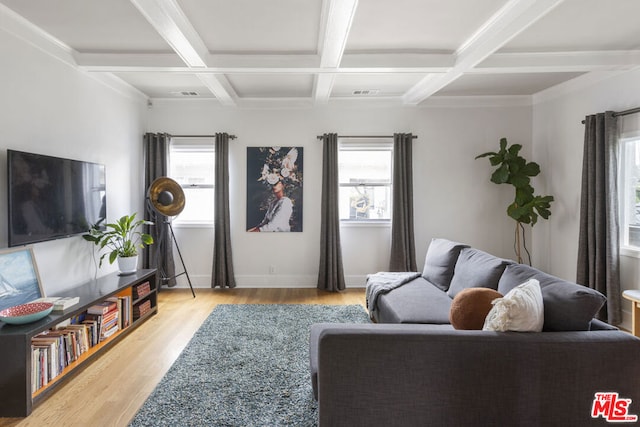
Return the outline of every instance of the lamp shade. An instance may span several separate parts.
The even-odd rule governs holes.
[[[154,180],[148,190],[147,196],[151,206],[156,212],[166,216],[175,216],[183,211],[185,204],[185,196],[182,187],[174,180],[168,177],[161,177]]]

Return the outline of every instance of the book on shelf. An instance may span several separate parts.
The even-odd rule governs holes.
[[[119,317],[119,311],[114,310],[102,315],[96,314],[87,314],[84,322],[92,322],[91,324],[96,326],[90,330],[91,339],[94,345],[108,338],[115,332],[120,329],[118,321]]]
[[[90,346],[92,346],[96,345],[99,341],[99,329],[97,320],[93,320],[85,319],[83,322],[87,327],[88,334],[89,338]]]
[[[119,328],[117,324],[115,324],[103,333],[102,338],[104,340],[105,340],[110,337],[116,332],[120,329]]]
[[[38,378],[39,372],[39,349],[33,346],[31,348],[32,352],[31,381],[31,392],[34,393],[39,389]]]
[[[142,284],[138,285],[134,287],[133,291],[133,295],[135,299],[139,299],[144,297],[150,294],[151,290],[150,286],[150,282],[145,282]]]
[[[42,297],[44,298],[39,298],[31,302],[48,302],[53,304],[53,312],[61,312],[70,307],[80,302],[80,297]]]
[[[89,331],[86,324],[76,325],[70,325],[65,328],[65,330],[75,333],[77,344],[77,348],[79,352],[79,355],[87,351],[92,345],[90,344]]]
[[[151,305],[151,301],[147,300],[142,303],[134,305],[133,311],[134,319],[137,319],[145,315],[149,312],[150,312],[152,308]]]
[[[48,362],[47,354],[48,348],[36,345],[32,347],[33,366],[32,364],[32,379],[34,383],[32,386],[32,390],[36,391],[41,388],[47,385],[49,381]]]
[[[103,301],[93,305],[87,309],[87,314],[95,314],[102,315],[107,313],[117,308],[117,304],[115,302],[107,300]]]
[[[114,297],[107,298],[108,301],[111,301],[116,303],[116,309],[119,314],[117,319],[118,325],[119,328],[122,329],[122,298],[116,296]]]
[[[56,312],[60,312],[65,310],[79,303],[80,299],[79,297],[62,297],[60,298],[54,302],[53,311]]]
[[[39,340],[32,343],[32,348],[38,350],[39,371],[38,372],[41,379],[41,383],[45,385],[59,374],[58,355],[59,348],[57,340],[53,339],[54,340]]]

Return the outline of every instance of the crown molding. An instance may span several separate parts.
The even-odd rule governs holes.
[[[4,5],[0,3],[0,28],[10,34],[28,44],[36,48],[45,54],[76,70],[74,71],[80,72],[101,84],[130,99],[141,102],[146,102],[149,98],[144,94],[132,86],[120,79],[108,73],[93,73],[87,72],[77,65],[76,58],[80,54],[64,43],[25,19]]]

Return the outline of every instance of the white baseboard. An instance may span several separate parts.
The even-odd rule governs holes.
[[[345,276],[345,282],[347,287],[354,288],[365,288],[366,286],[366,275],[347,275],[349,276]]]
[[[236,283],[238,287],[249,288],[315,288],[317,285],[317,276],[307,275],[236,275]]]
[[[317,288],[317,276],[305,275],[236,275],[236,284],[238,288]],[[211,275],[189,275],[193,288],[211,288]],[[366,275],[351,275],[345,277],[346,286],[350,288],[364,288],[366,284]],[[189,288],[186,276],[182,275],[177,278],[177,283],[176,288]]]

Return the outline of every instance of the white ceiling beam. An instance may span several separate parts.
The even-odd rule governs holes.
[[[321,74],[414,74],[437,73],[445,73],[450,68],[444,67],[425,67],[421,68],[407,67],[361,67],[349,68],[327,69],[316,67],[303,67],[299,68],[291,67],[286,68],[276,67],[215,67],[199,68],[195,69],[184,66],[170,67],[147,66],[105,65],[84,65],[79,67],[85,71],[92,72],[129,73],[137,72],[154,73],[185,74],[199,75],[206,74]]]
[[[349,32],[354,18],[358,0],[325,0],[323,6],[323,15],[321,19],[321,29],[319,39],[320,67],[324,69],[334,69],[339,67],[347,41]],[[313,93],[314,102],[321,103],[327,103],[332,90],[336,74],[326,73],[316,75]]]
[[[197,77],[214,95],[218,93],[236,93],[224,74],[198,74]],[[217,98],[221,104],[229,106],[236,105],[236,101],[230,100],[224,101],[216,95],[216,99]]]
[[[452,54],[428,53],[345,53],[342,58],[339,69],[359,68],[404,69],[408,69],[412,68],[426,70],[430,70],[427,72],[440,72],[447,71],[455,65],[455,58]]]
[[[132,3],[186,64],[192,68],[198,68],[207,67],[206,59],[209,53],[207,47],[178,4],[175,0],[130,0]],[[235,105],[236,94],[225,90],[226,85],[224,81],[215,82],[219,77],[212,75],[201,80],[212,92],[222,105]]]
[[[287,68],[319,68],[319,59],[318,55],[294,54],[280,54],[276,55],[254,54],[232,54],[216,55],[208,54],[206,62],[210,64],[215,64],[215,67],[198,67],[198,69],[205,68],[214,68],[218,69],[229,68],[244,68],[251,69],[278,68],[282,69]],[[76,60],[79,66],[88,68],[111,67],[142,67],[175,68],[179,67],[187,68],[177,55],[173,54],[151,53],[81,53],[76,55]]]
[[[231,72],[258,73],[269,72],[273,70],[287,73],[306,72],[352,72],[352,70],[368,70],[372,72],[423,72],[444,72],[450,70],[454,64],[454,56],[444,54],[422,54],[387,53],[383,54],[345,54],[338,68],[324,68],[319,66],[319,56],[306,54],[279,54],[275,55],[261,54],[239,54],[209,55],[208,64],[215,64],[215,67],[205,67],[194,69],[194,74],[204,69],[220,72],[227,70]],[[174,54],[166,54],[150,53],[146,54],[96,53],[79,53],[74,56],[78,66],[90,71],[120,71],[127,67],[131,68],[190,69]]]
[[[88,53],[75,53],[74,57],[78,66],[85,69],[95,69],[102,68],[106,71],[110,67],[147,67],[151,68],[155,67],[160,68],[174,67],[189,68],[180,57],[173,53]]]
[[[560,4],[564,0],[510,0],[456,51],[456,64],[450,71],[442,75],[429,75],[406,92],[403,98],[406,104],[416,105],[423,101],[457,79],[491,55],[516,36]]]
[[[404,73],[415,74],[447,73],[453,69],[455,63],[453,55],[437,54],[406,54],[402,53],[368,54],[345,54],[338,68],[323,68],[318,65],[318,55],[264,55],[260,54],[236,55],[209,55],[215,59],[207,62],[215,63],[216,67],[189,68],[174,54],[140,54],[80,53],[74,52],[73,56],[78,67],[86,71],[118,73],[126,72],[177,73],[186,74],[323,74],[396,74]],[[465,72],[468,74],[546,73],[565,72],[582,72],[631,69],[640,65],[640,50],[625,51],[557,52],[515,53],[494,53],[478,65]]]
[[[178,5],[174,0],[130,0],[131,2],[187,65],[191,67],[202,67],[206,66],[204,59],[208,51],[204,43],[199,36]]]
[[[534,73],[557,72],[586,72],[604,70],[632,69],[640,65],[640,50],[627,51],[557,52],[515,53],[497,53],[492,55],[475,67],[467,72],[471,74],[504,73]]]

